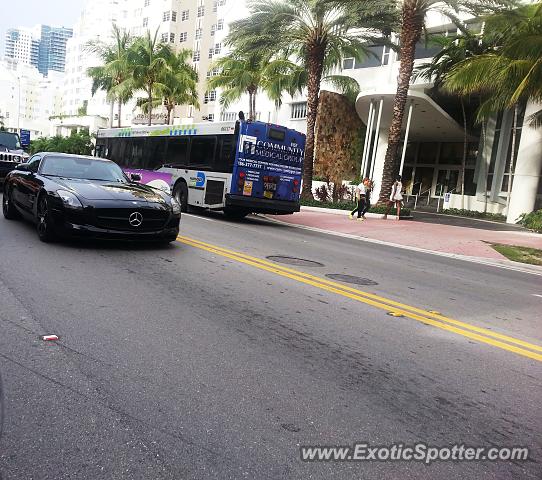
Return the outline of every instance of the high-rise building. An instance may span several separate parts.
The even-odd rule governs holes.
[[[207,80],[213,61],[224,53],[223,35],[230,17],[238,18],[244,7],[244,1],[236,0],[96,0],[88,2],[78,23],[75,27],[74,37],[68,41],[66,73],[66,91],[64,97],[64,110],[66,114],[75,114],[80,106],[87,102],[89,113],[102,116],[110,116],[110,106],[101,92],[91,96],[91,81],[86,75],[87,68],[101,64],[100,60],[88,52],[88,42],[97,40],[110,41],[113,23],[126,30],[134,37],[144,36],[149,32],[158,35],[158,40],[168,44],[176,50],[187,49],[191,50],[192,62],[200,77],[198,88],[200,109],[196,109],[192,106],[178,106],[174,113],[176,121],[191,122],[219,120],[218,101],[218,92],[207,90]],[[133,123],[145,123],[148,119],[136,106],[135,99],[123,107],[121,122],[125,126]],[[165,120],[165,111],[156,108],[154,122],[162,124]],[[118,122],[118,113],[114,112],[114,118]]]
[[[39,25],[33,28],[12,28],[7,31],[5,39],[5,56],[6,58],[15,60],[21,64],[28,65],[38,68],[39,72],[47,76],[50,70],[57,72],[64,72],[66,55],[66,42],[73,34],[73,30],[69,28],[59,27],[53,27],[45,25]]]
[[[41,37],[39,45],[39,54],[38,69],[43,75],[47,76],[50,70],[58,72],[64,72],[66,60],[66,46],[68,39],[73,36],[73,29],[62,27],[53,27],[41,25]]]
[[[39,31],[35,28],[12,28],[7,30],[5,38],[5,49],[4,56],[9,59],[13,59],[22,64],[38,67],[39,59],[40,38]]]

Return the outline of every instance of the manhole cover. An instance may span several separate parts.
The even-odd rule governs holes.
[[[378,283],[370,279],[354,276],[342,274],[326,274],[326,277],[343,282],[358,285],[365,285],[363,286],[372,285],[378,285]]]
[[[316,267],[322,267],[325,266],[321,263],[314,261],[293,257],[281,256],[269,256],[265,258],[278,263],[280,263],[297,266]]]

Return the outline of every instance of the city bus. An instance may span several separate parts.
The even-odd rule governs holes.
[[[305,146],[305,135],[292,129],[256,121],[239,121],[235,122],[206,123],[178,126],[159,126],[104,129],[98,131],[95,155],[115,161],[120,165],[128,175],[140,182],[169,191],[176,197],[185,212],[191,207],[224,211],[227,216],[242,217],[250,213],[290,214],[300,210],[300,193]]]

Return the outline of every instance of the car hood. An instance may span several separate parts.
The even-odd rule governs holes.
[[[109,200],[146,202],[166,204],[167,202],[160,192],[158,192],[152,188],[144,185],[113,182],[106,182],[76,179],[62,179],[56,178],[55,181],[61,188],[63,187],[72,192],[82,199],[93,200]]]

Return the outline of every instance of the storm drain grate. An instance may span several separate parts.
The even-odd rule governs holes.
[[[268,256],[267,259],[274,262],[297,266],[316,267],[324,267],[324,264],[314,261],[294,257],[280,256]]]
[[[370,279],[354,276],[342,274],[326,274],[326,277],[330,279],[352,284],[359,285],[369,286],[370,285],[378,285],[378,283]]]

